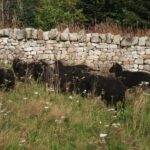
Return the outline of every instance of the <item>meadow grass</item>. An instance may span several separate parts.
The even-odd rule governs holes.
[[[22,83],[17,83],[15,89],[9,92],[0,91],[0,150],[149,150],[150,148],[150,96],[145,94],[138,88],[126,93],[127,100],[126,101],[126,109],[124,112],[120,111],[115,112],[114,110],[106,107],[103,102],[95,98],[89,99],[83,98],[78,95],[62,94],[49,93],[45,91],[43,86],[35,83],[24,84]],[[101,136],[105,134],[105,138]]]

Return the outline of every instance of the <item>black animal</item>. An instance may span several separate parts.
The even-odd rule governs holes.
[[[59,79],[60,85],[60,90],[61,92],[70,91],[70,92],[72,91],[76,91],[78,87],[80,80],[87,74],[91,71],[95,71],[95,70],[85,65],[74,65],[70,66],[62,65],[64,64],[60,61],[55,61],[54,66],[54,74],[57,75],[60,80]]]
[[[139,71],[135,72],[130,71],[126,70],[123,70],[122,66],[120,64],[116,63],[110,68],[109,72],[111,73],[115,73],[115,76],[121,79],[121,80],[127,88],[132,88],[134,86],[140,86],[138,85],[142,83],[140,82],[148,82],[149,85],[148,85],[150,88],[150,74],[148,73]]]
[[[14,88],[15,84],[15,77],[13,71],[10,69],[0,68],[0,88],[5,90],[6,91],[7,91]]]
[[[18,80],[23,81],[25,81],[28,73],[29,72],[28,67],[28,63],[18,58],[16,58],[13,60],[12,67],[15,74],[18,79]]]
[[[112,104],[116,107],[114,108],[117,109],[117,102],[119,102],[119,100],[122,104],[123,110],[125,106],[125,94],[126,88],[123,83],[119,80],[111,78],[105,77],[99,75],[87,74],[82,80],[79,85],[79,93],[83,96],[87,93],[91,93],[95,95],[93,96],[101,96],[102,100],[105,100],[107,105],[107,106]]]
[[[48,83],[52,72],[53,70],[49,65],[48,63],[43,60],[37,60],[39,61],[35,61],[28,64],[29,71],[32,76],[33,79],[38,82],[43,82]]]

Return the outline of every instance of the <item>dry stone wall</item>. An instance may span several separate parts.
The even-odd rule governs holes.
[[[28,28],[22,29],[14,29],[9,28],[5,29],[0,29],[0,60],[3,62],[8,63],[12,61],[14,57],[18,56],[23,59],[30,61],[34,59],[45,59],[51,64],[56,60],[63,60],[67,64],[85,64],[101,71],[105,71],[111,66],[113,62],[117,62],[123,65],[126,69],[135,70],[139,70],[150,71],[150,37],[145,36],[143,37],[134,37],[127,35],[126,36],[114,35],[110,33],[105,34],[95,33],[85,33],[84,29],[77,33],[70,33],[68,28],[63,31],[64,32],[59,32],[56,28],[49,31],[44,32],[39,29]]]

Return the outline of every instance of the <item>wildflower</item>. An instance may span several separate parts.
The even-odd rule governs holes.
[[[47,106],[44,107],[45,111],[46,111],[50,108]]]
[[[99,120],[99,124],[102,124],[101,120],[100,122]]]
[[[110,109],[107,110],[109,111],[114,111],[114,108],[110,108]]]
[[[21,139],[20,143],[22,143],[22,144],[26,142],[26,139]]]
[[[62,120],[60,120],[56,119],[55,121],[56,123],[61,124],[62,122]]]
[[[106,143],[105,139],[107,136],[107,134],[103,133],[101,133],[100,136],[101,143],[105,143],[104,144]]]
[[[113,123],[112,126],[116,128],[118,128],[120,125],[120,123]]]
[[[29,98],[25,97],[22,99],[26,100]]]
[[[69,99],[71,99],[72,101],[73,98],[70,94]]]
[[[48,91],[50,92],[54,92],[54,88],[49,88]]]
[[[35,96],[36,95],[40,94],[38,92],[34,92]]]
[[[26,143],[26,139],[21,139],[19,145],[20,146],[21,146]]]
[[[109,127],[109,125],[105,125],[105,127]]]
[[[9,104],[10,103],[14,102],[12,100],[8,100]]]
[[[117,116],[115,115],[113,116],[111,117],[113,118],[117,118]]]
[[[83,94],[86,94],[87,90],[85,89],[83,92]]]
[[[107,136],[108,135],[104,133],[100,133],[100,138],[106,138]]]
[[[79,103],[79,100],[75,101],[78,103]]]
[[[66,116],[61,116],[61,119],[64,120],[66,119]]]

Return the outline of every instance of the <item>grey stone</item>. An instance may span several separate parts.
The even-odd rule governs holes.
[[[37,36],[38,40],[43,40],[44,36],[43,35],[43,30],[39,29],[37,32]]]
[[[137,45],[138,44],[139,38],[137,37],[132,37],[132,45]]]
[[[78,41],[81,42],[85,42],[86,40],[86,34],[85,30],[81,30],[78,34]]]
[[[92,33],[91,38],[91,42],[95,43],[99,43],[100,41],[99,34],[97,33]]]
[[[150,38],[149,38],[145,41],[146,47],[150,47]]]
[[[21,40],[25,38],[25,30],[23,29],[21,30],[17,30],[16,33],[16,38],[19,40]]]
[[[51,29],[49,32],[49,39],[54,40],[56,39],[59,34],[58,30],[56,29]]]
[[[4,35],[4,29],[0,29],[0,37],[3,37]]]
[[[64,41],[68,41],[69,39],[69,28],[66,28],[60,35],[60,40]]]
[[[77,41],[78,39],[78,34],[76,33],[69,33],[69,37],[70,41]]]
[[[101,41],[102,42],[104,42],[102,43],[106,42],[106,35],[104,34],[99,34]]]
[[[121,42],[121,46],[126,47],[128,47],[132,45],[132,37],[128,35],[126,36],[124,36]]]
[[[86,34],[86,41],[87,43],[91,41],[91,37],[92,35],[93,34],[90,33]]]
[[[30,28],[25,28],[26,36],[27,39],[31,39],[32,37],[32,30],[34,29]]]
[[[120,45],[121,37],[119,34],[118,35],[114,35],[113,39],[113,43],[119,45]]]
[[[138,45],[141,46],[145,46],[146,42],[145,44],[147,37],[140,37],[139,40]]]
[[[43,32],[43,39],[47,41],[49,40],[49,31],[45,31],[47,32]]]
[[[113,39],[114,35],[110,34],[112,33],[107,33],[106,36],[106,43],[111,44]]]
[[[37,29],[33,29],[32,32],[32,37],[33,39],[37,39],[38,37],[38,30]]]

